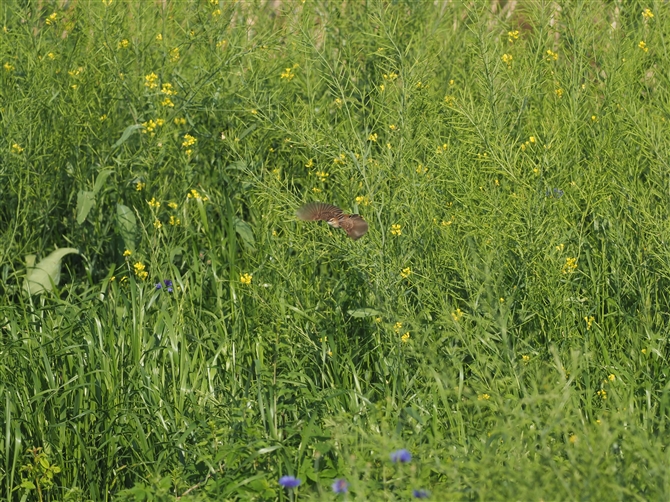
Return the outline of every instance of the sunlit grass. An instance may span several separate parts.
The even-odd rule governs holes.
[[[668,290],[668,70],[666,6],[588,2],[561,6],[555,3],[447,3],[221,2],[215,1],[34,3],[8,0],[0,8],[0,399],[0,497],[14,500],[140,500],[149,493],[159,500],[338,500],[333,483],[357,500],[405,500],[426,490],[434,500],[667,500],[669,485],[665,432],[670,401],[667,372]],[[297,221],[294,211],[307,201],[324,201],[363,215],[371,229],[357,242],[325,224]],[[64,259],[61,278],[54,291],[28,297],[23,288],[28,254],[43,258],[57,248],[78,248]]]

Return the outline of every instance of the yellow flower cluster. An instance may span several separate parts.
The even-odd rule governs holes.
[[[240,275],[240,282],[245,285],[251,285],[252,281],[252,274],[246,273]]]
[[[177,92],[170,83],[163,83],[161,87],[161,93],[170,96],[175,95],[178,93]]]
[[[564,92],[562,88],[559,88],[555,89],[555,91],[556,96],[560,99],[563,96]]]
[[[5,62],[3,66],[3,67],[5,71],[9,72],[14,70],[14,66],[8,62]]]
[[[654,17],[654,15],[651,10],[652,9],[646,8],[645,8],[642,13],[642,16],[646,19],[650,19]]]
[[[368,140],[371,141],[376,142],[378,138],[378,137],[377,133],[372,133],[368,136]]]
[[[154,89],[157,88],[158,84],[157,85],[158,76],[154,73],[153,72],[145,76],[145,81],[144,85],[150,89]]]
[[[399,129],[398,128],[395,124],[391,124],[390,126],[389,124],[389,128],[391,131],[395,131]]]
[[[155,135],[155,130],[159,127],[164,126],[164,119],[159,118],[155,120],[150,120],[146,122],[142,123],[143,128],[141,133],[150,133],[151,137]]]
[[[355,198],[355,202],[359,205],[367,206],[370,204],[370,200],[368,196],[358,196]]]
[[[209,200],[207,196],[201,196],[201,195],[197,190],[193,189],[187,194],[187,198],[191,199],[191,198],[200,200],[207,201]]]
[[[546,51],[547,56],[546,59],[548,61],[556,61],[558,58],[558,54],[549,49],[549,50]]]
[[[156,209],[160,208],[161,204],[159,200],[158,202],[155,198],[152,198],[151,200],[147,202],[150,207]]]
[[[161,224],[160,220],[156,219],[153,224],[153,226],[157,229],[163,228],[162,227],[162,222]]]
[[[409,341],[410,337],[410,333],[408,331],[401,336],[401,340],[403,343],[407,343]]]
[[[19,154],[23,152],[24,150],[25,149],[18,144],[17,143],[13,143],[11,147],[11,152],[15,154]]]
[[[124,39],[119,42],[118,41],[117,48],[120,49],[127,49],[129,46],[129,41],[126,39]]]
[[[486,393],[483,393],[478,395],[478,400],[482,401],[483,400],[488,400],[490,399],[490,395]]]
[[[136,276],[143,280],[144,280],[148,277],[148,273],[145,269],[145,265],[141,262],[137,262],[133,265],[134,271]]]
[[[46,21],[45,21],[47,25],[51,25],[56,23],[57,17],[57,13],[55,12],[53,13],[47,17]]]
[[[503,54],[501,58],[504,63],[507,64],[508,67],[511,67],[511,64],[513,60],[513,56],[510,54],[506,54]]]
[[[130,257],[128,256],[132,255],[132,251],[128,249],[126,249],[123,254],[124,257]]]
[[[169,51],[169,58],[171,62],[175,62],[179,60],[180,58],[180,51],[178,47],[175,47]]]
[[[174,124],[178,126],[187,124],[186,123],[186,120],[187,119],[178,117],[173,120]]]
[[[570,274],[574,272],[577,268],[577,259],[572,257],[567,257],[566,260],[565,264],[563,265],[562,272],[564,274]]]
[[[181,224],[181,220],[173,215],[171,215],[169,219],[169,224],[173,226],[177,226]]]
[[[325,182],[328,177],[329,177],[329,173],[327,173],[323,171],[318,171],[315,173],[321,182]]]
[[[638,45],[638,47],[644,51],[645,53],[649,50],[646,43],[644,41],[640,41]]]
[[[145,188],[146,184],[147,183],[141,182],[137,182],[136,185],[136,191],[141,191]]]
[[[396,322],[393,328],[396,333],[399,333],[400,329],[402,329],[403,323],[401,322]]]
[[[394,72],[392,72],[388,74],[384,74],[383,77],[385,80],[389,80],[392,81],[398,78],[398,74]]]
[[[314,165],[314,161],[311,157],[304,166],[309,169],[313,167]]]
[[[185,134],[184,136],[184,140],[182,144],[183,147],[186,148],[193,146],[197,141],[197,139],[191,135],[189,134]]]
[[[519,32],[518,30],[508,31],[508,39],[510,43],[512,43],[519,38]]]
[[[585,316],[584,318],[585,322],[586,320],[587,328],[585,329],[590,330],[595,319],[593,316]]]
[[[453,312],[451,314],[452,319],[456,322],[459,322],[462,318],[464,314],[460,308],[458,308]]]
[[[293,67],[289,67],[285,68],[284,72],[281,73],[280,77],[281,79],[285,79],[289,81],[291,81],[295,76],[294,70],[298,68],[299,66],[298,64],[294,64]]]
[[[419,174],[424,174],[427,172],[427,168],[425,167],[421,164],[419,164],[416,169],[416,173]]]
[[[411,275],[412,271],[410,267],[405,267],[407,268],[402,269],[400,274],[403,279],[406,279]]]

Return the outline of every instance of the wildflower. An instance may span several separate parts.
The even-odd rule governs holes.
[[[325,182],[326,180],[329,176],[329,174],[323,171],[318,171],[315,173],[321,182]]]
[[[391,453],[390,458],[393,463],[409,463],[412,458],[411,454],[408,450],[404,449],[400,449]]]
[[[166,97],[161,103],[162,106],[167,107],[174,107],[174,103],[172,101],[169,97]]]
[[[650,19],[654,17],[654,15],[651,10],[652,9],[646,8],[645,8],[642,13],[642,16],[646,19]]]
[[[405,267],[407,268],[402,269],[400,274],[403,279],[407,279],[411,274],[412,272],[410,267]]]
[[[321,189],[317,187],[313,187],[312,190],[315,193],[321,193],[322,191]]]
[[[125,49],[129,47],[129,41],[126,39],[124,39],[117,43],[117,49]]]
[[[25,149],[18,144],[17,143],[13,143],[11,147],[11,149],[12,153],[17,154],[19,154],[23,152],[24,150]]]
[[[178,126],[187,124],[186,123],[186,119],[177,117],[173,121],[174,124]]]
[[[331,486],[333,492],[339,494],[343,494],[348,492],[348,488],[349,484],[345,479],[336,479]]]
[[[162,228],[162,224],[160,220],[156,219],[153,224],[153,226],[157,229],[158,229]]]
[[[160,290],[162,287],[162,282],[161,284],[160,282],[155,284],[155,289]]]
[[[178,204],[174,202],[170,202],[167,204],[169,208],[173,209],[177,209],[178,208]]]
[[[159,200],[158,202],[155,198],[152,198],[151,200],[147,202],[149,206],[156,209],[160,208],[161,204]]]
[[[7,62],[5,63],[4,63],[3,67],[5,70],[5,71],[9,72],[14,70],[14,66],[8,62]]]
[[[136,191],[141,191],[145,188],[146,184],[147,183],[141,182],[137,182],[136,185]]]
[[[202,199],[203,201],[207,201],[209,200],[207,196],[201,196],[201,195],[197,190],[193,189],[187,194],[187,198]]]
[[[393,80],[397,79],[398,76],[399,75],[394,72],[392,72],[388,74],[384,74],[383,77],[385,80],[389,80],[393,81]]]
[[[556,61],[558,58],[558,54],[549,49],[549,50],[546,51],[547,57],[547,61]]]
[[[596,394],[602,398],[600,399],[606,400],[607,398],[607,392],[603,389],[602,389],[598,391],[597,392]]]
[[[212,13],[212,17],[217,17],[221,15],[221,10],[219,9],[215,9]]]
[[[460,308],[458,308],[453,312],[452,311],[451,316],[454,321],[454,322],[458,322],[462,318],[464,314]]]
[[[102,0],[103,5],[105,5],[107,7],[112,4],[113,0]]]
[[[530,136],[529,138],[529,142],[534,144],[536,142],[536,138],[534,136]]]
[[[47,25],[51,25],[55,23],[57,19],[57,13],[55,12],[53,13],[47,17],[46,21],[45,21]]]
[[[513,56],[510,54],[503,54],[501,58],[503,62],[507,64],[508,67],[511,67],[512,59],[513,61]]]
[[[499,301],[501,304],[505,302],[505,301],[504,297],[500,297],[499,300]]]
[[[389,124],[389,128],[391,131],[395,131],[399,129],[398,128],[395,124],[391,124],[390,126]]]
[[[355,198],[355,202],[359,205],[367,206],[370,204],[370,200],[368,196],[358,196]]]
[[[427,490],[423,489],[414,489],[412,492],[412,496],[415,498],[422,499],[427,498],[431,495],[430,494]]]
[[[614,382],[616,380],[616,376],[614,374],[610,374],[609,376],[608,374],[608,380],[612,382]]]
[[[197,141],[197,139],[189,134],[185,134],[184,137],[184,142],[183,140],[182,145],[185,149],[186,148],[193,146]]]
[[[478,395],[478,400],[482,401],[483,400],[488,400],[490,399],[490,395],[486,393]]]
[[[127,257],[131,255],[133,251],[126,249],[123,254],[124,257]]]
[[[217,41],[216,46],[218,48],[225,48],[228,43],[227,40],[222,40],[218,42]]]
[[[508,31],[508,39],[510,43],[512,43],[519,38],[519,32],[518,30]]]
[[[530,356],[528,355],[522,355],[522,359],[524,363],[528,363],[530,360]]]
[[[573,434],[569,437],[569,441],[571,444],[575,444],[578,440],[578,436],[574,434]]]
[[[424,174],[427,172],[427,168],[425,167],[421,164],[419,164],[416,169],[417,174]]]
[[[397,322],[394,324],[394,328],[393,328],[396,333],[399,333],[400,329],[402,328],[403,324],[402,322]]]
[[[386,146],[388,149],[392,149],[392,145],[389,143],[387,143]]]
[[[106,120],[108,118],[106,114],[104,114],[99,117],[100,122],[102,122]]]
[[[298,66],[296,65],[292,68],[291,67],[285,68],[284,72],[281,73],[280,78],[283,79],[290,81],[295,77],[295,74],[293,70]]]
[[[169,222],[170,225],[173,226],[178,226],[181,224],[181,220],[173,215],[170,215]]]
[[[158,33],[155,38],[156,41],[162,41],[163,39],[163,37],[161,33]]]
[[[47,55],[47,56],[50,60],[54,60],[56,59],[56,55],[52,52],[49,52]]]
[[[368,136],[368,140],[371,141],[376,142],[378,137],[377,133],[372,133]]]
[[[161,93],[170,96],[175,95],[178,93],[177,92],[170,83],[163,83],[161,87]]]
[[[597,121],[597,117],[596,115],[592,115],[591,118],[592,121],[595,122]]]
[[[562,88],[557,88],[556,90],[555,88],[555,93],[559,99],[563,97],[564,92]]]
[[[395,236],[399,236],[402,234],[401,227],[399,224],[393,224],[391,227],[391,234]]]
[[[145,76],[145,81],[144,85],[150,89],[155,89],[158,85],[156,82],[158,78],[159,77],[153,72]]]
[[[301,480],[300,479],[293,476],[282,476],[279,480],[279,484],[284,487],[290,489],[296,488],[297,487],[301,484]]]
[[[246,273],[240,275],[240,282],[245,285],[250,285],[252,281],[252,274]]]
[[[384,92],[385,90],[385,85],[383,84],[382,83],[379,87],[380,92]]]
[[[401,340],[403,343],[407,343],[409,341],[410,337],[410,333],[408,331],[401,336]]]
[[[179,60],[180,58],[180,51],[178,47],[175,47],[169,51],[169,57],[171,62],[175,62]]]
[[[336,106],[341,107],[343,103],[343,102],[340,98],[336,98],[334,102]]]
[[[577,268],[577,259],[572,257],[567,257],[564,265],[562,269],[562,273],[565,274],[570,274],[574,272]]]
[[[310,158],[305,165],[306,168],[312,168],[314,165],[314,160],[311,158]]]
[[[638,47],[644,51],[645,53],[648,52],[648,48],[647,45],[644,41],[640,41],[638,45]]]
[[[133,265],[134,271],[136,276],[143,280],[147,279],[148,273],[145,269],[145,265],[141,262],[137,262]]]

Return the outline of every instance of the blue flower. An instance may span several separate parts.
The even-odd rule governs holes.
[[[162,288],[162,284],[160,282],[155,284],[155,288],[158,290]]]
[[[163,282],[167,288],[171,288],[173,285],[173,284],[172,280],[168,279],[165,279]]]
[[[168,286],[167,291],[168,293],[172,293],[173,292],[173,288],[169,287]]]
[[[301,484],[301,480],[293,476],[282,476],[279,480],[279,484],[284,487],[290,489],[296,488],[297,487]]]
[[[412,493],[413,497],[421,499],[428,498],[430,494],[427,490],[423,489],[414,489]]]
[[[410,462],[412,457],[409,451],[405,449],[401,449],[392,453],[390,457],[392,462],[397,463],[397,462],[406,463]]]
[[[347,493],[349,484],[345,479],[336,479],[332,485],[331,486],[334,493],[340,494]]]

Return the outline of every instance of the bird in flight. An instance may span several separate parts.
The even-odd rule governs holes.
[[[326,221],[331,226],[335,228],[342,228],[352,240],[356,240],[363,236],[368,230],[368,224],[359,214],[345,214],[339,207],[329,204],[321,202],[311,202],[301,207],[297,212],[298,219],[305,221]]]

